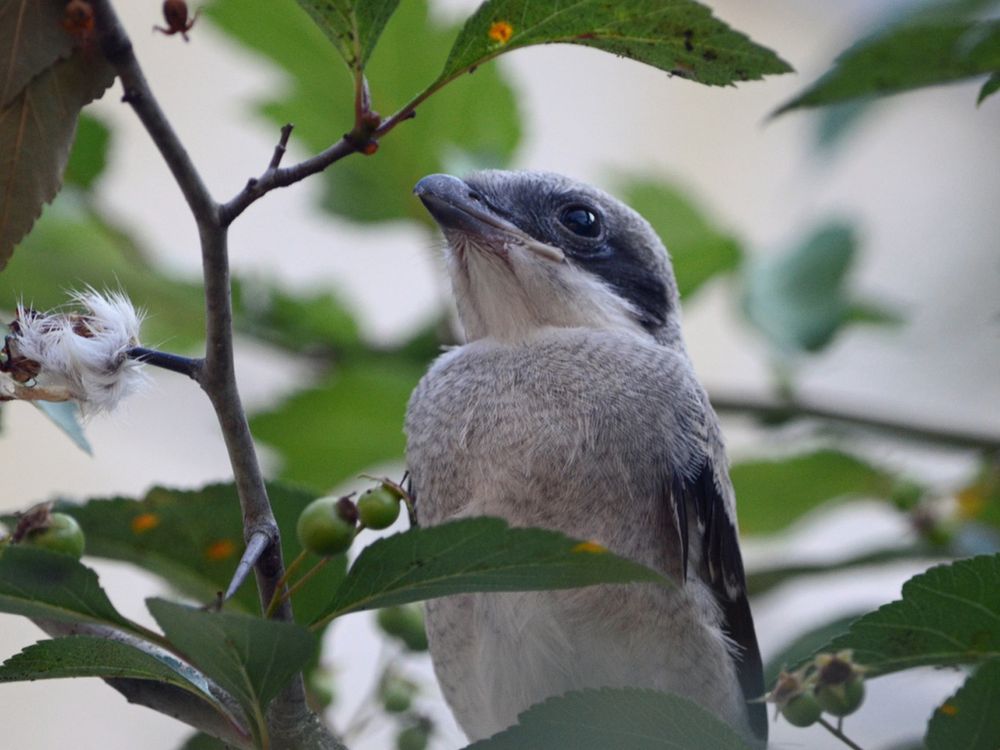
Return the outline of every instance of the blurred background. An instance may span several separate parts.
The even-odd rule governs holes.
[[[785,58],[798,72],[729,88],[708,88],[588,48],[549,46],[516,51],[452,85],[386,138],[374,157],[351,156],[324,175],[272,193],[248,209],[230,232],[240,334],[237,353],[240,382],[269,474],[324,493],[364,487],[359,472],[402,476],[402,418],[408,393],[442,342],[456,339],[437,237],[409,189],[424,173],[490,166],[553,170],[596,184],[627,199],[653,222],[674,255],[684,295],[686,339],[695,366],[721,413],[732,460],[763,658],[780,661],[799,637],[897,598],[902,581],[940,559],[1000,549],[1000,480],[995,459],[1000,420],[1000,96],[975,106],[979,82],[932,88],[876,102],[768,116],[827,69],[838,52],[908,6],[907,2],[774,0],[765,4],[712,0],[716,15]],[[306,157],[339,138],[351,125],[350,80],[341,63],[293,2],[254,3],[220,0],[204,8],[188,43],[149,31],[160,19],[159,2],[117,4],[151,84],[217,200],[228,200],[267,165],[282,122],[296,123],[286,163]],[[20,297],[40,308],[59,304],[67,288],[121,284],[148,312],[145,345],[197,354],[201,327],[198,235],[177,187],[116,86],[85,112],[70,182],[0,277],[0,306],[9,311]],[[150,387],[115,414],[86,424],[89,456],[26,402],[3,405],[0,449],[6,469],[0,510],[12,511],[49,498],[141,497],[157,485],[191,490],[232,476],[213,415],[199,388],[179,375],[152,371]],[[190,732],[185,726],[126,701],[95,679],[0,685],[0,717],[7,747],[178,748]],[[437,692],[427,657],[378,634],[373,615],[359,613],[329,629],[323,660],[334,680],[333,726],[359,728],[351,748],[391,748],[401,720],[367,713],[384,664],[420,686],[415,709],[434,720],[432,747],[447,750],[464,744]],[[404,0],[375,53],[369,71],[375,109],[388,115],[438,74],[451,28],[477,6],[470,0]],[[924,670],[874,680],[866,704],[845,730],[867,748],[889,748],[919,738],[934,707],[962,682],[961,673]],[[90,559],[122,612],[149,624],[142,599],[166,591],[160,580],[121,563]],[[795,416],[795,404],[948,434],[940,440]],[[820,729],[799,730],[780,722],[772,725],[772,747],[841,747]],[[41,636],[27,619],[2,616],[0,655],[5,658]],[[792,402],[784,416],[759,406]]]

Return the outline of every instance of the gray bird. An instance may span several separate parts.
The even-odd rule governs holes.
[[[462,180],[448,175],[428,175],[414,190],[443,230],[447,242],[446,259],[466,343],[439,356],[413,392],[406,415],[407,460],[420,523],[428,526],[464,516],[499,515],[514,525],[552,528],[576,538],[598,541],[614,552],[667,574],[681,586],[619,585],[561,591],[462,595],[434,600],[427,604],[427,628],[436,675],[456,718],[471,740],[487,737],[516,722],[519,713],[544,699],[576,689],[633,686],[678,693],[710,709],[759,745],[767,741],[765,705],[746,702],[764,694],[761,662],[749,605],[736,524],[735,500],[717,418],[694,373],[681,337],[679,296],[666,249],[648,223],[630,208],[595,188],[549,173],[484,171]]]

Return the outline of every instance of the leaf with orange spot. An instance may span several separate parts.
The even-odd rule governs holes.
[[[427,528],[416,528],[378,540],[361,551],[343,583],[328,602],[320,623],[350,612],[413,602],[460,593],[570,589],[598,584],[641,582],[670,585],[670,581],[658,571],[606,551],[601,554],[581,554],[604,549],[593,542],[576,540],[555,531],[536,528],[511,528],[502,518],[478,517],[458,520]]]
[[[198,601],[207,602],[228,585],[243,548],[243,531],[238,497],[233,484],[219,484],[192,491],[155,487],[142,499],[94,499],[82,505],[59,503],[56,508],[77,518],[87,537],[88,555],[130,562],[164,579],[185,595]],[[300,511],[315,498],[314,494],[274,483],[267,486],[282,537],[286,565],[301,551],[294,529]],[[301,622],[310,622],[322,609],[344,574],[344,560],[332,560],[295,598],[295,613]],[[242,587],[227,607],[253,613],[259,612],[260,605],[255,585],[251,582]]]
[[[236,549],[236,545],[232,540],[226,539],[221,539],[213,542],[207,547],[204,554],[206,559],[212,562],[216,562],[228,559],[234,556]]]
[[[710,8],[694,0],[621,0],[611,3],[601,0],[577,0],[570,4],[553,0],[486,0],[466,22],[451,50],[442,72],[432,87],[436,87],[509,50],[540,44],[562,43],[586,46],[638,61],[707,85],[724,85],[761,78],[765,75],[789,72],[792,68],[772,51],[755,43],[714,16]]]
[[[1000,745],[1000,689],[1000,658],[981,665],[967,680],[962,687],[942,704],[930,719],[925,740],[926,750],[996,750]]]
[[[604,554],[608,552],[607,548],[595,541],[589,540],[580,543],[574,546],[571,551],[575,553]]]
[[[147,532],[157,527],[160,522],[159,516],[153,513],[141,513],[133,518],[131,522],[131,528],[134,534],[139,534]]]

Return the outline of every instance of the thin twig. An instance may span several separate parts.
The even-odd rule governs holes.
[[[287,591],[279,594],[279,598],[273,601],[271,606],[265,616],[269,616],[272,608],[277,609],[281,604],[289,602],[294,595],[310,580],[323,569],[332,558],[330,557],[322,557],[318,562],[298,579]]]
[[[292,166],[267,171],[258,178],[250,180],[244,188],[231,200],[220,207],[221,223],[226,227],[255,201],[272,190],[294,184],[312,175],[323,171],[332,164],[357,150],[357,142],[347,134],[341,139],[319,154]]]
[[[279,141],[275,148],[272,158],[268,166],[268,170],[272,171],[278,168],[286,152],[288,142],[294,126],[290,122],[281,128]]]
[[[875,414],[870,410],[862,411],[848,407],[835,407],[800,399],[781,400],[745,395],[728,394],[714,392],[710,394],[710,402],[719,413],[742,413],[762,420],[773,421],[804,418],[814,418],[891,433],[910,439],[990,452],[1000,451],[1000,435],[987,432],[944,427],[900,419],[892,416]]]
[[[150,365],[188,376],[197,381],[204,361],[199,358],[190,358],[143,347],[133,347],[125,352],[128,357]]]
[[[848,737],[837,727],[835,727],[827,721],[821,717],[820,717],[817,722],[838,739],[853,750],[863,750],[863,748]]]

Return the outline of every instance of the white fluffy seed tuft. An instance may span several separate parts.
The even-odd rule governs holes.
[[[99,292],[89,287],[84,291],[71,293],[71,299],[81,311],[40,313],[18,304],[16,323],[11,326],[10,351],[37,364],[36,386],[54,391],[65,391],[69,397],[79,402],[81,411],[85,416],[111,411],[126,397],[141,389],[148,382],[142,364],[128,356],[128,349],[139,345],[139,334],[143,315],[122,292]]]

